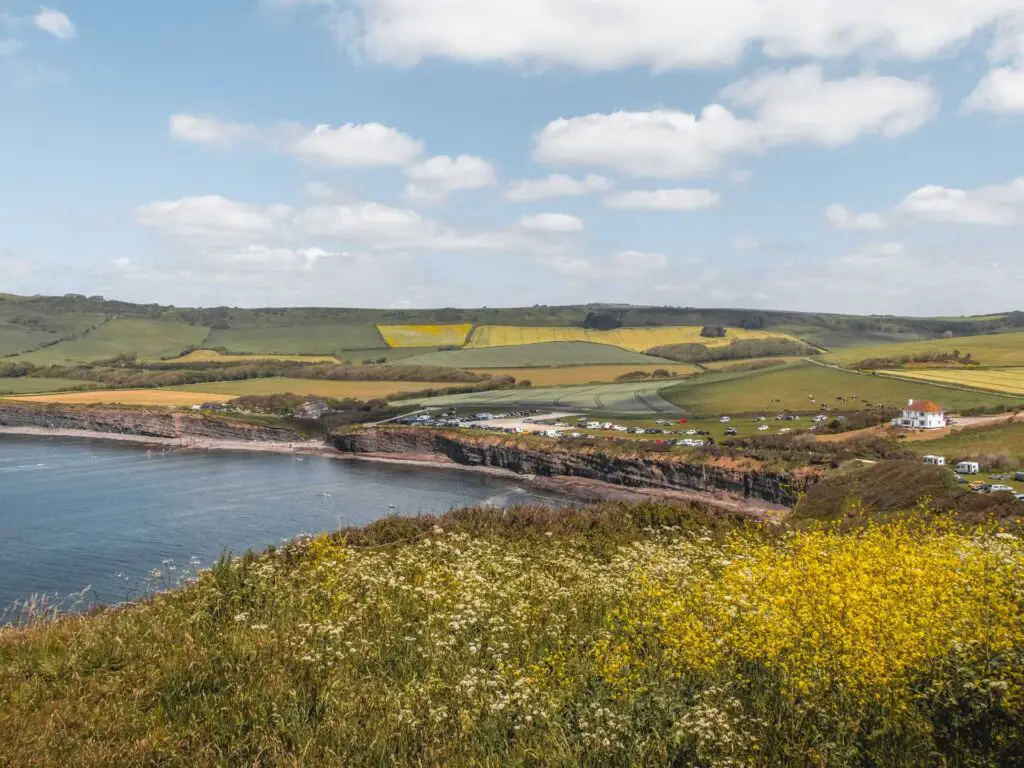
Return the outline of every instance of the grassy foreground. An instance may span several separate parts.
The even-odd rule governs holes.
[[[387,520],[360,531],[305,540],[262,556],[222,562],[183,591],[164,594],[129,609],[35,623],[0,633],[0,764],[23,765],[811,765],[1007,765],[1024,759],[1024,541],[994,529],[963,529],[943,521],[870,526],[849,535],[826,530],[779,533],[678,508],[605,505],[578,512],[523,508],[503,514],[481,509],[458,510],[440,519]]]

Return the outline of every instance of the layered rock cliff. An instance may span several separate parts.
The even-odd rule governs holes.
[[[462,465],[496,467],[527,475],[582,477],[627,487],[635,487],[722,492],[785,506],[794,506],[799,493],[815,481],[817,476],[808,473],[768,471],[756,461],[709,457],[700,461],[684,456],[659,456],[651,454],[613,455],[594,448],[557,445],[530,446],[530,442],[497,436],[400,428],[371,428],[332,436],[331,441],[338,450],[348,453],[447,461]]]
[[[254,441],[291,441],[301,439],[299,434],[287,428],[261,425],[221,416],[192,412],[171,411],[167,409],[131,408],[111,406],[80,406],[56,404],[19,403],[4,400],[0,405],[0,426],[63,429],[164,438],[179,438],[186,437]]]

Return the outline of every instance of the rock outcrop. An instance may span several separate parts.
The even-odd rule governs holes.
[[[265,426],[218,415],[162,409],[27,403],[0,402],[0,426],[63,429],[164,438],[178,438],[187,437],[255,441],[289,441],[303,439],[297,432],[283,427]]]
[[[627,455],[606,453],[597,448],[557,445],[533,447],[523,441],[496,436],[401,428],[371,428],[332,436],[331,441],[338,450],[349,453],[451,462],[462,465],[496,467],[527,475],[582,477],[626,487],[636,487],[721,492],[790,507],[796,503],[798,497],[816,478],[814,474],[768,471],[757,462],[707,457],[700,461],[684,456],[659,456],[643,453]]]

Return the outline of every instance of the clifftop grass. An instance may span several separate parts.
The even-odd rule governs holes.
[[[585,510],[461,510],[439,519],[385,520],[362,531],[309,539],[266,554],[222,562],[185,589],[125,609],[37,623],[0,633],[0,764],[25,765],[759,765],[1006,765],[1024,755],[1024,541],[992,528],[959,528],[947,522],[872,526],[855,534],[821,531],[783,534],[681,508],[605,505]]]

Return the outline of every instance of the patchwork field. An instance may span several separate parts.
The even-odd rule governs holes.
[[[404,360],[409,364],[430,365],[464,368],[507,368],[588,365],[644,365],[658,363],[661,359],[617,347],[587,342],[552,342],[509,346],[457,350],[428,353]],[[679,365],[671,361],[663,360],[663,365]]]
[[[879,371],[884,375],[902,379],[933,382],[1015,395],[1024,395],[1024,368],[1012,368],[1008,369],[924,369],[889,371]]]
[[[950,339],[938,339],[854,347],[838,350],[826,356],[825,360],[845,365],[853,365],[868,358],[893,358],[928,353],[950,353],[958,349],[963,355],[968,353],[984,367],[1024,366],[1024,331],[976,336],[967,336]]]
[[[145,360],[157,360],[181,354],[186,348],[200,344],[208,333],[205,327],[173,322],[156,321],[136,318],[116,318],[81,336],[18,357],[17,359],[39,365],[62,364],[78,362],[93,362],[123,355],[133,355]]]
[[[749,413],[776,413],[785,409],[806,412],[817,411],[823,403],[834,408],[857,410],[878,403],[897,407],[912,398],[933,400],[953,412],[966,408],[1007,403],[1006,397],[945,388],[926,382],[914,382],[883,376],[865,375],[806,363],[785,368],[732,374],[713,374],[684,382],[663,390],[662,396],[688,413],[698,415]],[[809,395],[814,395],[815,403],[811,402]]]
[[[198,349],[180,357],[174,358],[167,362],[180,363],[237,363],[269,361],[320,363],[339,363],[338,357],[330,355],[280,355],[262,354],[240,355],[224,354],[208,349]]]
[[[313,324],[302,326],[275,326],[236,328],[211,331],[202,346],[208,348],[221,348],[230,353],[255,354],[331,355],[341,350],[352,349],[383,349],[387,346],[374,325]]]
[[[54,392],[91,384],[91,382],[81,380],[63,379],[53,379],[26,377],[18,378],[0,378],[0,395],[13,394],[24,394]]]
[[[689,364],[667,364],[663,365],[606,365],[536,368],[500,368],[476,369],[478,372],[498,376],[512,376],[518,381],[528,380],[538,387],[614,382],[618,376],[635,371],[641,371],[649,374],[659,370],[666,370],[678,377],[693,375],[698,372],[697,367]],[[662,379],[663,383],[672,380]]]
[[[677,408],[660,397],[658,392],[666,387],[666,381],[595,385],[548,387],[518,390],[505,390],[423,399],[418,402],[423,405],[436,406],[450,406],[455,405],[509,408],[536,408],[547,407],[568,410],[576,409],[628,415],[673,414],[679,412]]]
[[[784,336],[775,333],[729,328],[725,338],[708,338],[700,335],[701,328],[697,326],[679,326],[640,328],[626,328],[604,331],[572,327],[481,326],[474,331],[467,348],[482,348],[554,342],[587,342],[615,346],[639,352],[658,346],[692,343],[711,347],[728,345],[733,340],[777,338]]]
[[[183,391],[151,389],[137,390],[102,390],[86,392],[75,392],[41,395],[22,396],[14,399],[22,401],[44,403],[83,404],[108,404],[146,406],[186,406],[197,405],[209,402],[225,402],[233,398],[228,395]]]
[[[763,368],[781,367],[800,362],[801,358],[797,357],[772,357],[768,358],[756,358],[736,360],[708,361],[700,363],[699,367],[710,371],[719,372],[748,371]]]
[[[459,324],[457,325],[379,325],[378,329],[388,346],[397,348],[416,347],[463,346],[473,328],[472,324]]]
[[[239,381],[207,383],[174,387],[167,391],[206,393],[235,397],[246,395],[265,395],[289,393],[341,399],[350,398],[365,400],[388,397],[402,393],[457,386],[449,382],[371,381],[338,381],[282,378],[258,378]]]

